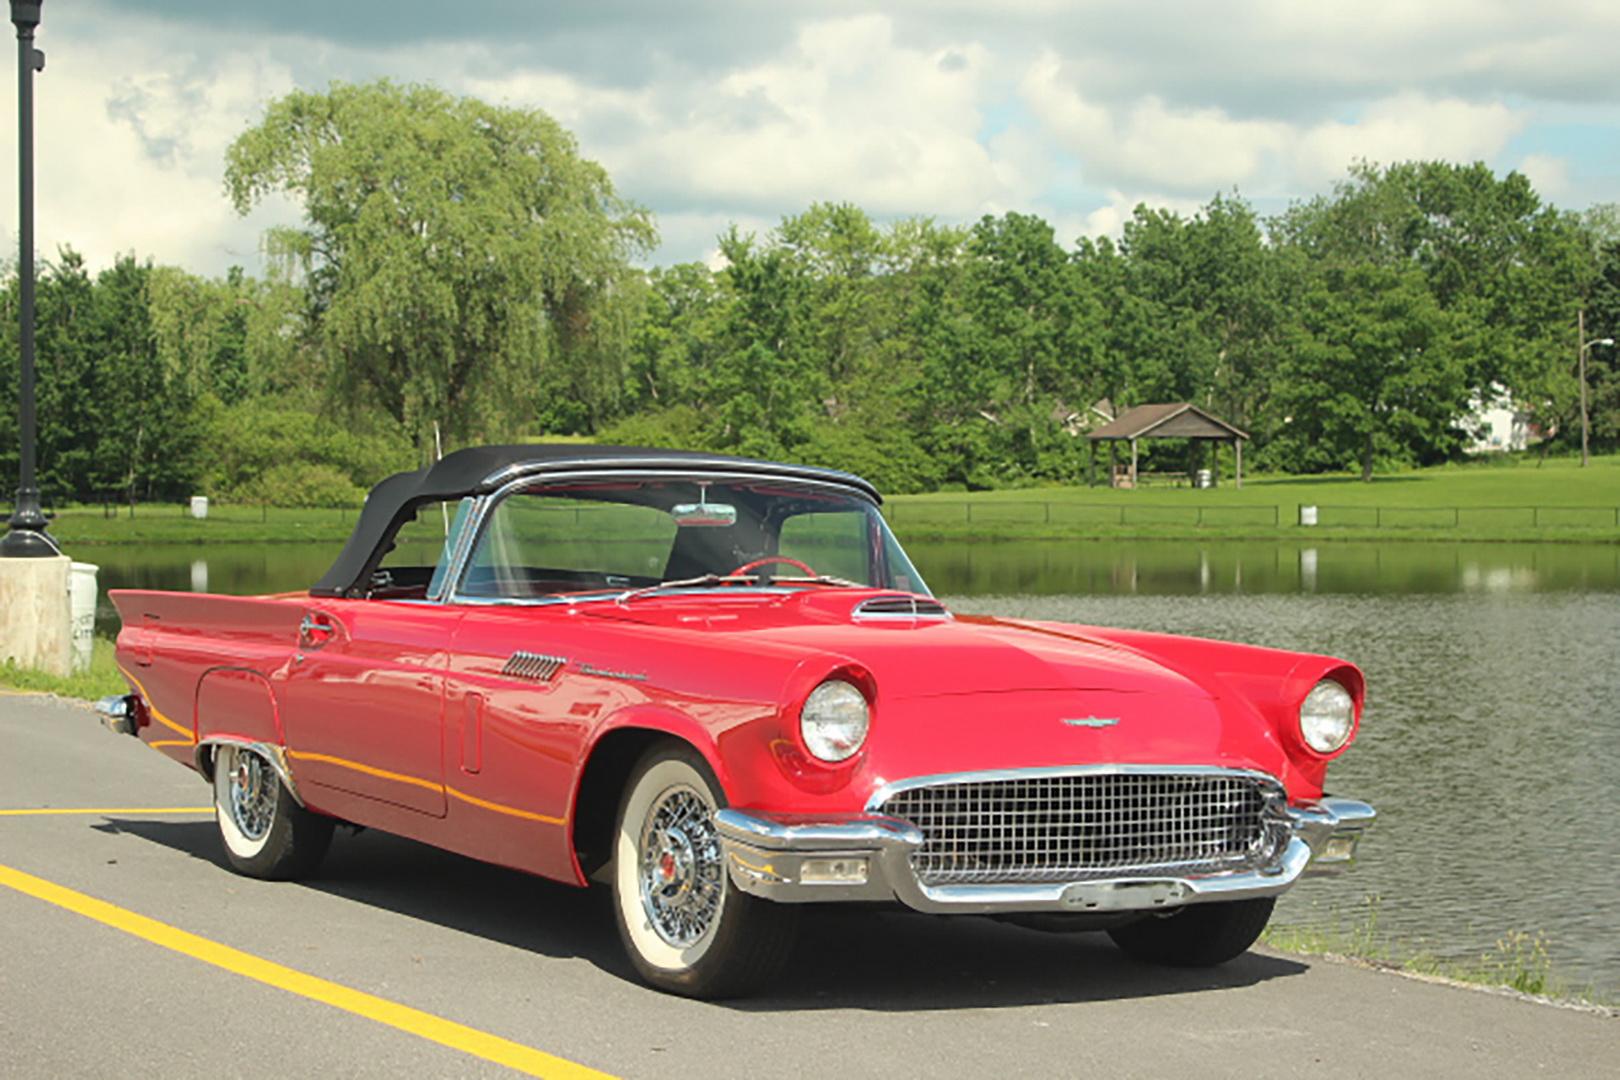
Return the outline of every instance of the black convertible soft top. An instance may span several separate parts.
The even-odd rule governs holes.
[[[518,477],[587,469],[591,471],[673,469],[743,473],[817,480],[846,486],[878,503],[882,498],[872,485],[855,475],[834,470],[699,452],[633,447],[573,444],[537,444],[474,447],[456,451],[424,469],[396,474],[378,483],[369,494],[351,536],[332,566],[309,591],[316,596],[360,596],[395,533],[423,503],[459,500],[466,496],[487,493]]]

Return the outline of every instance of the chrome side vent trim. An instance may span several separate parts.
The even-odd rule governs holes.
[[[877,596],[858,605],[852,612],[852,618],[857,621],[903,620],[948,620],[953,617],[943,604],[930,598],[907,595]]]
[[[523,651],[517,651],[504,663],[501,673],[506,676],[538,682],[550,682],[567,663],[566,658]]]

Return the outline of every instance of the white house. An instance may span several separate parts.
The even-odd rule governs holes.
[[[1469,412],[1460,425],[1471,435],[1471,441],[1464,445],[1465,452],[1472,454],[1526,450],[1531,438],[1530,413],[1514,401],[1508,389],[1494,382],[1487,390],[1475,391],[1468,403]]]

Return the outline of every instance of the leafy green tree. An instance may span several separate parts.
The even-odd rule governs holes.
[[[1499,382],[1528,404],[1543,401],[1565,381],[1558,376],[1572,355],[1569,343],[1590,268],[1578,222],[1542,201],[1526,177],[1516,171],[1499,178],[1486,165],[1423,161],[1386,166],[1357,165],[1331,198],[1321,197],[1295,207],[1273,224],[1279,238],[1304,250],[1313,261],[1419,268],[1439,306],[1453,315],[1454,351],[1466,360],[1469,380],[1477,390]]]
[[[238,137],[227,151],[226,187],[240,213],[276,192],[302,202],[303,225],[271,231],[267,246],[307,282],[311,316],[337,389],[379,407],[421,443],[438,421],[452,437],[472,437],[523,424],[535,413],[539,373],[547,362],[578,368],[586,395],[619,382],[598,375],[627,325],[623,306],[629,258],[648,249],[655,236],[648,214],[617,196],[604,169],[579,155],[574,138],[540,110],[499,107],[426,87],[381,81],[362,85],[335,83],[324,93],[296,91],[272,103],[261,121]]]
[[[1592,447],[1599,452],[1620,449],[1620,347],[1595,345],[1587,353],[1587,370]],[[1620,338],[1620,230],[1616,230],[1616,238],[1603,243],[1599,251],[1595,277],[1590,293],[1586,322],[1588,339]]]
[[[182,375],[165,367],[150,320],[152,266],[126,255],[92,279],[78,253],[65,249],[55,261],[45,266],[37,287],[36,354],[40,484],[48,500],[118,494],[131,500],[184,493],[196,482],[200,469],[201,435],[207,411]],[[0,358],[0,390],[15,400],[17,371],[16,332],[16,282],[7,283],[4,304],[8,332]],[[0,411],[0,468],[15,470],[17,446],[12,409]]]
[[[1300,335],[1287,357],[1277,405],[1286,411],[1278,439],[1306,469],[1336,469],[1357,462],[1364,480],[1371,480],[1380,457],[1407,461],[1450,446],[1453,421],[1464,412],[1469,386],[1465,364],[1451,352],[1449,318],[1431,295],[1421,274],[1414,270],[1362,263],[1324,268],[1304,296]]]

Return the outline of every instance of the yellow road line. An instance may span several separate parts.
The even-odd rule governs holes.
[[[214,807],[103,808],[26,808],[0,809],[0,816],[96,815],[153,815],[214,813]]]
[[[363,1017],[462,1052],[534,1076],[582,1080],[609,1076],[593,1069],[489,1033],[274,963],[0,864],[0,884],[163,947],[242,976]]]

